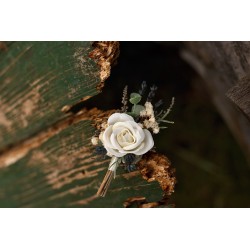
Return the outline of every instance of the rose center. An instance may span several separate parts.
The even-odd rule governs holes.
[[[124,147],[132,144],[136,142],[136,140],[132,133],[127,129],[125,129],[121,131],[117,136],[117,140],[120,145],[120,146]]]

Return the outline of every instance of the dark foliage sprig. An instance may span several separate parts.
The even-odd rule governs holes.
[[[121,109],[121,111],[125,113],[126,111],[127,113],[128,108],[128,104],[127,106],[128,100],[128,87],[127,85],[124,87],[122,100],[121,102],[123,105]]]
[[[141,88],[138,92],[142,97],[145,93],[147,88],[147,84],[146,81],[143,81],[141,85]]]
[[[155,96],[156,92],[158,88],[156,85],[154,85],[150,87],[150,91],[147,98],[147,102],[152,102],[152,101]]]

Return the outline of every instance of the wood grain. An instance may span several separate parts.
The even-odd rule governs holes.
[[[80,101],[84,101],[101,91],[105,80],[109,76],[112,62],[116,60],[119,53],[119,44],[115,42],[11,42],[0,44],[0,198],[0,207],[123,207],[123,202],[132,197],[141,195],[146,197],[147,202],[154,202],[162,199],[162,191],[157,182],[149,183],[143,179],[139,171],[126,174],[122,168],[118,169],[117,178],[113,180],[105,199],[96,196],[96,192],[107,170],[109,159],[104,159],[95,155],[90,140],[95,130],[94,124],[102,119],[105,113],[95,108],[88,110],[84,109],[76,114],[69,112],[73,106]]]
[[[141,195],[145,196],[150,201],[156,201],[162,199],[162,191],[157,183],[149,183],[142,178],[139,172],[129,173],[126,174],[122,168],[119,169],[117,178],[113,181],[109,190],[105,198],[96,197],[97,190],[106,172],[110,158],[104,159],[94,154],[94,149],[91,145],[90,141],[91,137],[94,132],[94,127],[91,125],[92,121],[81,115],[75,122],[56,133],[38,147],[30,150],[25,156],[18,161],[7,168],[3,168],[0,172],[0,206],[3,207],[122,207],[124,201],[130,197]]]
[[[242,80],[249,75],[250,63],[250,42],[185,42],[186,49],[182,51],[181,55],[200,75],[204,81],[204,91],[207,91],[210,95],[213,102],[229,127],[249,162],[250,162],[250,124],[248,116],[249,113],[248,96],[243,96],[238,86]],[[246,81],[243,88],[249,92],[249,86]]]
[[[239,108],[247,117],[249,120],[250,122],[250,76],[248,75],[247,75],[241,79],[238,84],[237,84],[231,88],[227,91],[227,95]]]
[[[90,97],[98,93],[96,86],[101,82],[100,75],[100,66],[92,59],[87,55],[94,49],[91,42],[16,42],[5,45],[7,46],[0,54],[0,150],[10,145],[18,142],[35,134],[39,131],[47,128],[57,121],[64,118],[67,115],[62,111],[65,106],[70,106],[80,101]]]

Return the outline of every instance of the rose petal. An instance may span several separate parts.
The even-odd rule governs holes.
[[[137,149],[132,152],[133,154],[138,155],[142,155],[149,151],[154,145],[154,142],[151,134],[147,129],[143,129],[145,136],[145,138],[142,144],[140,145],[144,145],[143,147],[139,146]]]
[[[116,137],[113,133],[110,138],[111,144],[112,144],[112,148],[119,150],[118,151],[122,150],[122,148],[117,141]]]
[[[114,149],[107,147],[105,147],[108,153],[112,155],[112,156],[121,157],[127,154],[125,153],[127,152],[123,153],[122,153]]]
[[[111,125],[115,124],[115,123],[119,122],[134,121],[133,117],[124,113],[115,113],[111,115],[108,120],[108,124]]]
[[[123,129],[127,129],[123,127],[114,127],[113,125],[112,131],[113,129],[113,134],[118,135]]]
[[[105,148],[108,147],[114,148],[110,140],[110,139],[112,132],[112,126],[109,126],[104,132],[102,137],[102,141],[104,145]]]
[[[136,143],[135,143],[131,145],[129,145],[123,148],[125,150],[132,150],[137,148],[143,141],[145,137],[145,135],[143,130],[138,124],[136,131],[135,135],[134,135],[136,139]]]
[[[132,153],[136,155],[140,155],[140,154],[136,152],[139,152],[143,149],[145,145],[144,146],[144,142],[143,142],[135,149],[130,151],[130,153]]]
[[[137,124],[135,122],[131,121],[126,121],[128,122],[118,122],[113,125],[113,129],[115,129],[121,127],[124,129],[125,128],[129,129],[133,135],[134,133],[135,135],[135,129]]]
[[[121,127],[115,127],[117,128],[113,129],[113,131],[112,135],[114,135],[114,140],[116,140],[118,144],[119,143],[120,146],[123,147],[123,145],[120,145],[122,144],[118,142],[117,138],[117,137],[119,134],[120,133],[125,129],[127,130],[127,128]],[[112,143],[113,145],[115,144],[113,143]]]
[[[134,135],[130,132],[131,131],[127,129],[123,129],[121,132],[116,135],[116,139],[120,146],[123,148],[127,146],[132,145],[136,143],[136,139]]]
[[[113,131],[122,131],[117,129],[121,128],[125,129],[127,129],[134,135],[132,136],[136,138],[136,142],[132,144],[125,145],[123,146],[122,144],[124,150],[132,150],[138,147],[140,143],[144,140],[145,137],[144,132],[140,126],[140,125],[133,121],[129,121],[127,122],[118,122],[113,125]]]
[[[102,141],[109,155],[112,155],[117,157],[121,157],[128,153],[133,153],[137,155],[141,155],[147,152],[153,147],[154,143],[151,133],[146,129],[142,129],[140,125],[136,123],[132,117],[126,114],[114,113],[116,114],[111,115],[108,121],[109,126],[104,132],[102,137]]]

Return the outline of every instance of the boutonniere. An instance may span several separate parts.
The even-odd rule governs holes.
[[[96,126],[97,130],[91,140],[92,144],[96,147],[96,151],[100,154],[106,155],[111,158],[107,172],[97,193],[100,196],[104,197],[112,180],[116,175],[116,169],[122,165],[127,172],[135,171],[139,162],[145,154],[154,149],[154,140],[153,135],[159,133],[161,129],[167,128],[166,126],[162,126],[163,123],[174,123],[166,119],[172,108],[174,103],[174,99],[173,97],[169,108],[165,111],[160,108],[163,104],[163,100],[153,103],[153,101],[157,88],[155,85],[151,87],[147,96],[145,97],[147,86],[146,82],[143,82],[138,93],[131,93],[128,99],[128,90],[127,86],[124,88],[122,100],[123,105],[121,109],[111,114],[106,120],[102,120],[102,123]],[[141,104],[144,99],[144,105]]]

